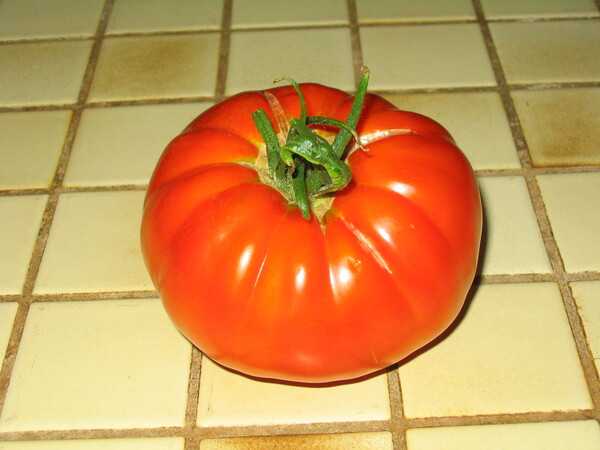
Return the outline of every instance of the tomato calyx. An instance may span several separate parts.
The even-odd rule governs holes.
[[[309,221],[311,214],[311,205],[316,199],[340,190],[346,187],[352,179],[352,174],[348,165],[345,161],[345,149],[353,137],[358,148],[366,151],[355,129],[363,106],[368,84],[369,72],[367,68],[363,68],[363,75],[346,121],[342,121],[331,118],[318,116],[307,116],[306,103],[300,87],[296,81],[287,77],[277,78],[275,82],[286,81],[290,82],[298,94],[301,109],[300,117],[290,119],[285,143],[281,145],[277,135],[265,111],[261,109],[252,112],[253,120],[265,143],[268,174],[274,187],[278,189],[290,202],[298,205],[304,218]],[[310,125],[320,125],[338,128],[339,132],[331,143]]]

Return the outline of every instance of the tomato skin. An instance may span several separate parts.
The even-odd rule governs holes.
[[[368,143],[368,151],[355,151],[346,159],[353,175],[351,183],[337,193],[325,215],[304,220],[298,207],[263,180],[258,163],[263,139],[253,123],[251,112],[264,108],[277,132],[279,123],[272,107],[274,97],[287,118],[299,116],[300,108],[297,93],[290,86],[235,95],[200,115],[167,147],[152,176],[146,197],[141,233],[142,248],[147,268],[171,318],[180,331],[205,354],[224,366],[256,377],[311,383],[339,381],[363,376],[394,364],[435,338],[448,327],[460,311],[475,274],[481,234],[482,210],[476,180],[470,165],[445,129],[434,121],[418,114],[400,111],[381,97],[367,94],[357,130],[362,139],[389,130],[405,130]],[[342,91],[315,84],[301,84],[309,114],[345,120],[353,98]]]

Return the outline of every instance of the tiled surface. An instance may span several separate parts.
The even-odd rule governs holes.
[[[344,0],[330,0],[326,2],[318,0],[305,0],[301,2],[294,2],[275,0],[262,0],[259,8],[253,0],[237,0],[232,13],[232,28],[261,28],[265,27],[321,25],[334,24],[348,24],[348,9]]]
[[[514,22],[492,23],[490,27],[507,80],[512,83],[535,83],[596,81],[600,70],[600,28],[595,20],[573,20],[569,21],[525,22]]]
[[[557,0],[549,1],[527,0],[480,0],[486,16],[491,19],[524,19],[541,18],[574,17],[599,17],[598,10],[593,0]]]
[[[475,14],[471,0],[456,0],[452,1],[440,0],[430,0],[426,2],[419,2],[415,1],[407,2],[400,2],[392,0],[382,0],[375,2],[368,0],[357,0],[356,3],[358,14],[359,23],[398,22],[423,21],[452,20],[466,20],[475,18]]]
[[[342,450],[351,449],[380,449],[384,450],[393,448],[391,432],[373,432],[371,433],[351,433],[331,435],[297,436],[260,437],[240,438],[218,439],[208,439],[201,442],[200,450],[238,450],[255,449],[272,450],[293,448],[300,449]]]
[[[0,189],[50,188],[67,134],[72,116],[71,111],[65,110],[39,111],[9,112],[0,115],[0,133],[2,137],[0,144]],[[30,132],[35,129],[35,133]]]
[[[386,95],[385,97],[399,108],[420,113],[430,117],[444,125],[460,145],[461,149],[466,155],[475,170],[498,169],[519,169],[521,166],[501,98],[496,92],[479,92],[451,93],[424,93]],[[471,125],[477,123],[476,128]]]
[[[91,47],[91,41],[65,40],[67,41],[55,41],[24,43],[7,43],[0,46],[0,84],[3,88],[0,92],[0,101],[3,106],[62,104],[73,104],[77,101]]]
[[[203,426],[230,426],[239,425],[326,422],[385,420],[390,418],[390,408],[387,390],[387,379],[385,375],[380,375],[361,382],[328,387],[316,388],[254,381],[221,368],[204,357],[200,382],[200,398],[198,412],[198,425]]]
[[[143,192],[137,191],[111,191],[68,193],[63,194],[59,200],[34,289],[34,293],[68,293],[148,290],[152,286],[142,261],[138,239]]]
[[[182,31],[191,30],[215,30],[220,27],[223,7],[222,0],[209,1],[197,0],[172,0],[168,2],[161,0],[146,0],[142,2],[135,0],[119,0],[113,7],[106,30],[107,34],[114,34],[144,32]]]
[[[231,33],[230,53],[226,84],[226,94],[232,94],[246,90],[261,89],[265,86],[271,87],[274,79],[284,76],[330,85],[334,85],[342,89],[352,89],[354,85],[354,76],[352,60],[351,35],[347,26],[315,29],[285,29],[258,31],[235,31]],[[320,67],[318,71],[312,63],[306,64],[306,61],[312,61]]]
[[[126,106],[88,109],[83,112],[64,181],[64,186],[84,186],[146,184],[163,149],[198,113],[212,104],[207,102],[197,103]]]
[[[0,5],[0,38],[10,40],[64,37],[77,37],[94,35],[98,26],[103,6],[103,0],[57,0],[50,2],[43,0],[28,0],[25,6],[21,0],[4,0]]]
[[[158,299],[39,303],[31,305],[0,422],[0,430],[5,431],[81,429],[86,428],[133,428],[183,425],[186,405],[187,381],[192,346],[171,326]]]
[[[479,182],[480,190],[484,207],[484,244],[481,259],[481,271],[482,275],[505,274],[534,273],[550,273],[552,270],[531,203],[529,193],[524,179],[520,176],[504,176],[502,177],[480,177]]]
[[[600,164],[600,153],[598,145],[600,141],[600,88],[588,88],[527,90],[516,90],[511,93],[519,115],[533,164],[540,167],[547,166]]]
[[[88,450],[128,450],[132,449],[147,450],[179,450],[184,448],[184,438],[158,437],[160,438],[132,438],[110,439],[87,439],[32,441],[0,442],[0,449],[5,450],[77,450],[83,449]]]
[[[153,98],[187,97],[206,96],[213,94],[216,78],[219,36],[213,32],[201,34],[181,34],[157,36],[110,37],[105,40],[101,49],[89,94],[89,101],[139,100]]]
[[[9,339],[13,328],[14,320],[18,306],[17,302],[7,302],[5,303],[0,303],[0,355],[4,358]]]
[[[437,88],[467,86],[491,86],[495,84],[494,76],[480,31],[476,24],[431,24],[427,26],[417,25],[366,27],[360,28],[360,35],[365,64],[373,71],[371,85],[372,89]]]
[[[600,222],[600,198],[597,194],[600,190],[600,173],[596,172],[547,175],[539,175],[537,179],[540,186],[549,220],[567,272],[600,271],[600,235],[597,230]]]
[[[8,0],[0,2],[0,355],[0,449],[302,449],[427,449],[550,448],[595,449],[600,447],[600,232],[600,64],[600,8],[594,0],[335,1],[329,2],[160,0],[140,2],[129,0]],[[402,108],[432,116],[450,130],[476,171],[484,202],[485,230],[478,275],[464,312],[443,337],[383,374],[357,382],[318,388],[261,382],[226,371],[202,356],[171,325],[146,273],[139,248],[139,227],[144,189],[161,150],[196,114],[235,91],[266,88],[279,75],[320,82],[353,92],[362,63],[372,71],[371,88]]]
[[[33,195],[29,196],[0,196],[0,237],[2,241],[2,252],[0,256],[0,294],[21,294],[28,270],[29,264],[36,240],[47,201],[47,195]]]
[[[600,428],[595,420],[586,421],[534,423],[523,424],[491,425],[419,429],[412,429],[407,431],[408,450],[425,450],[436,449],[459,450],[526,449],[530,450],[569,449],[591,450],[600,447]]]
[[[584,327],[586,338],[597,368],[600,369],[600,281],[590,281],[588,282],[574,282],[571,286],[579,311]]]
[[[460,325],[443,342],[402,365],[399,370],[404,400],[404,411],[407,417],[419,417],[490,414],[518,412],[587,409],[593,407],[558,288],[554,283],[509,284],[483,285],[474,296]]]

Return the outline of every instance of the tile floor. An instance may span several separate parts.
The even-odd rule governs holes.
[[[600,3],[596,0],[406,0],[339,0],[294,2],[278,0],[3,0],[0,4],[0,390],[0,450],[59,449],[465,449],[600,449]],[[402,108],[428,114],[450,129],[478,174],[485,210],[484,248],[473,293],[459,323],[438,342],[377,377],[323,389],[258,382],[225,371],[200,355],[170,324],[142,264],[138,241],[141,204],[150,174],[165,144],[199,113],[235,91],[267,88],[281,74],[353,91],[363,63],[372,70],[371,88]]]

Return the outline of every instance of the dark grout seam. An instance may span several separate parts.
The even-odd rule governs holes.
[[[360,34],[360,29],[358,23],[358,15],[355,0],[347,0],[348,18],[350,26],[350,32],[353,62],[355,85],[357,88],[362,77],[362,68],[364,64],[363,60],[362,49]]]
[[[232,18],[233,0],[225,0],[223,6],[223,10],[221,26],[221,34],[218,60],[217,77],[215,88],[214,102],[220,102],[225,96],[227,76],[228,70],[229,56],[231,37],[231,24]]]

